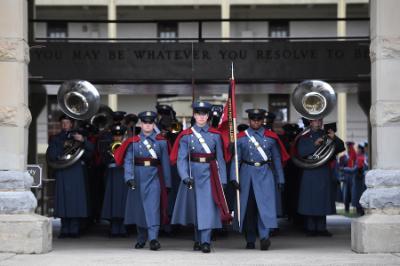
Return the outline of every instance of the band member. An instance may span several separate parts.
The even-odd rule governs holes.
[[[104,199],[106,182],[106,172],[108,168],[107,165],[109,164],[108,155],[109,147],[113,140],[111,129],[112,125],[121,125],[122,120],[124,117],[125,111],[120,111],[112,112],[109,107],[105,107],[103,111],[98,114],[95,119],[92,119],[92,123],[96,125],[101,129],[98,133],[96,140],[96,144],[94,154],[94,160],[92,161],[91,176],[89,184],[90,190],[90,201],[92,208],[92,215],[95,222],[99,222],[102,214],[102,204]]]
[[[121,144],[126,131],[126,127],[116,124],[112,126],[111,130],[113,141],[105,154],[103,154],[104,160],[107,167],[106,174],[106,185],[101,218],[110,221],[110,237],[126,236],[126,229],[124,223],[126,199],[128,190],[124,180],[124,168],[115,164],[114,153],[117,146]]]
[[[297,212],[299,195],[299,191],[301,174],[302,169],[297,166],[293,163],[292,159],[289,159],[284,167],[285,185],[284,193],[283,193],[285,201],[285,213],[287,214],[288,218],[293,224],[298,225],[302,225],[302,217]],[[282,127],[284,131],[284,135],[281,139],[288,153],[291,153],[292,148],[295,144],[295,140],[297,136],[303,130],[296,124],[287,124]]]
[[[364,192],[366,188],[365,183],[365,171],[367,170],[367,166],[365,162],[365,157],[364,146],[358,145],[356,161],[353,167],[348,166],[343,168],[344,174],[352,178],[351,197],[351,202],[352,206],[356,208],[357,214],[361,216],[364,215],[364,211],[359,201],[363,192]]]
[[[238,162],[240,167],[240,184],[237,182],[234,163],[232,163],[231,170],[231,182],[236,188],[240,190],[240,218],[240,231],[245,233],[245,237],[247,242],[246,249],[254,249],[257,234],[257,230],[260,240],[260,250],[268,250],[271,243],[269,238],[270,230],[278,227],[277,220],[275,186],[275,180],[272,165],[277,176],[278,187],[282,188],[284,184],[284,177],[282,167],[281,149],[284,154],[286,160],[287,155],[286,151],[277,136],[274,138],[270,137],[273,132],[263,127],[263,122],[266,111],[263,109],[247,109],[250,128],[238,134],[237,149]]]
[[[222,228],[222,224],[221,220],[226,221],[231,218],[225,200],[221,183],[226,185],[226,168],[222,148],[222,142],[219,132],[209,126],[208,121],[211,104],[204,102],[196,102],[192,105],[194,112],[195,125],[188,129],[181,132],[175,143],[171,153],[171,159],[172,163],[177,162],[178,171],[182,181],[179,188],[171,223],[184,225],[193,224],[195,228],[193,250],[201,250],[205,253],[210,253],[211,233],[213,228]]]
[[[53,137],[50,141],[47,153],[50,160],[57,161],[63,153],[68,144],[72,142],[80,142],[85,151],[83,157],[73,164],[65,168],[55,170],[54,173],[56,181],[55,204],[54,217],[61,217],[61,229],[59,238],[72,237],[79,237],[80,229],[80,223],[82,219],[88,217],[88,213],[86,183],[86,169],[84,159],[90,158],[94,148],[93,144],[86,140],[82,135],[77,132],[72,131],[74,124],[74,120],[66,115],[62,115],[59,120],[61,124],[61,132]]]
[[[306,232],[308,236],[333,236],[327,229],[326,222],[326,215],[335,214],[336,210],[335,205],[332,186],[332,170],[330,166],[330,162],[326,162],[324,165],[311,169],[303,169],[300,187],[300,191],[298,211],[301,214],[305,216]],[[314,153],[324,141],[324,136],[325,136],[333,140],[336,146],[335,150],[336,154],[344,151],[344,142],[336,136],[334,131],[330,128],[326,133],[322,128],[322,119],[310,120],[310,131],[299,138],[297,145],[297,151],[300,157],[306,157]]]
[[[160,130],[160,134],[165,138],[166,138],[170,146],[172,146],[181,130],[181,126],[176,117],[176,113],[171,106],[157,104],[156,106],[158,117],[158,127]],[[168,194],[168,216],[171,217],[172,215],[180,182],[180,178],[178,174],[177,166],[172,164],[171,169],[171,188]],[[167,224],[162,227],[162,231],[167,235],[172,236],[174,233],[174,229],[171,224]]]
[[[275,179],[275,194],[276,212],[278,217],[282,217],[284,215],[283,208],[282,196],[283,188],[279,188],[279,175],[275,173],[274,169],[273,168],[273,172]],[[264,121],[265,125],[264,126],[265,128],[274,132],[275,132],[274,128],[274,124],[276,117],[275,113],[270,111],[266,113]],[[274,236],[278,234],[279,230],[279,228],[273,228],[270,233],[271,233],[271,236]],[[280,134],[279,137],[281,137]]]
[[[344,171],[343,174],[343,202],[345,206],[345,212],[349,212],[350,208],[350,204],[352,199],[353,173],[348,171]],[[357,155],[357,154],[354,147],[354,142],[350,141],[346,141],[346,148],[347,152],[346,159],[347,163],[346,167],[353,169],[356,163]]]
[[[265,128],[272,130],[273,130],[274,126],[274,122],[276,118],[276,115],[272,112],[268,112],[266,116],[265,117]]]
[[[118,124],[121,125],[125,117],[126,113],[125,111],[116,111],[112,113],[113,122],[114,124]]]
[[[158,250],[161,246],[158,240],[158,236],[160,224],[168,223],[167,210],[167,188],[171,188],[171,182],[170,165],[168,153],[168,144],[165,138],[158,134],[154,131],[156,115],[156,112],[146,111],[138,115],[141,122],[141,130],[140,134],[125,141],[120,148],[118,148],[114,156],[118,165],[124,164],[124,175],[125,181],[129,188],[126,205],[125,220],[125,224],[136,224],[137,232],[137,242],[135,246],[136,249],[143,249],[148,239],[150,241],[150,250]]]
[[[131,137],[140,133],[140,128],[136,129],[137,128],[136,125],[138,121],[138,117],[134,114],[127,114],[124,118],[124,124],[127,129],[126,133],[126,137]]]

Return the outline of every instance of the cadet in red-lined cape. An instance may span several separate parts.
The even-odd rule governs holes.
[[[171,153],[171,162],[177,162],[178,171],[182,181],[180,185],[175,205],[171,223],[184,225],[193,224],[195,228],[194,244],[193,249],[197,251],[200,250],[205,253],[210,253],[211,235],[212,229],[217,228],[222,228],[222,220],[227,220],[231,219],[223,194],[221,183],[225,185],[227,181],[226,172],[226,167],[223,154],[222,145],[222,141],[219,132],[212,128],[208,124],[208,119],[211,108],[211,104],[204,102],[196,102],[192,105],[194,112],[195,125],[188,129],[181,132],[175,143]]]
[[[148,240],[150,240],[150,250],[158,250],[161,246],[158,240],[158,236],[160,225],[168,222],[167,211],[167,188],[171,188],[171,183],[170,164],[168,152],[168,144],[166,139],[154,131],[156,113],[151,111],[146,111],[138,115],[141,122],[141,131],[139,135],[127,139],[115,153],[115,160],[119,165],[124,164],[125,173],[124,177],[127,184],[130,188],[127,197],[125,219],[125,224],[136,224],[138,236],[135,248],[139,249],[143,248]]]
[[[270,245],[269,235],[272,228],[277,228],[277,213],[275,199],[275,182],[278,182],[278,187],[282,188],[284,184],[284,176],[282,168],[282,161],[286,161],[289,157],[277,134],[261,126],[264,119],[266,111],[263,109],[250,109],[245,111],[248,113],[250,128],[238,134],[237,147],[238,161],[240,168],[240,185],[236,180],[235,163],[232,163],[230,176],[232,184],[238,189],[240,189],[240,218],[240,231],[245,233],[245,237],[247,242],[246,249],[254,249],[257,233],[260,239],[260,250],[267,250]],[[273,172],[272,165],[277,176],[276,181]]]

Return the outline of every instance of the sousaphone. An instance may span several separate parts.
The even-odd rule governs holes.
[[[302,116],[310,120],[322,119],[322,118],[327,116],[333,109],[336,103],[336,96],[334,90],[328,83],[318,80],[307,80],[300,83],[295,89],[292,95],[292,102],[297,112]],[[326,135],[323,138],[323,143],[318,147],[314,153],[304,158],[300,157],[296,153],[292,158],[293,163],[302,168],[310,169],[318,167],[327,163],[335,153],[335,142]],[[296,139],[294,144],[297,148],[297,142],[300,137],[306,134],[311,130],[308,126]]]
[[[57,96],[60,109],[67,115],[78,120],[86,120],[91,118],[97,113],[100,106],[100,96],[97,90],[90,82],[82,80],[67,80],[59,88]],[[72,165],[80,159],[84,153],[84,149],[81,142],[75,141],[72,136],[64,142],[64,149],[62,155],[58,156],[57,160],[50,160],[48,154],[46,154],[47,164],[54,169],[61,169]]]

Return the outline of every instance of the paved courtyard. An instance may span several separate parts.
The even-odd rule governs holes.
[[[39,255],[20,255],[0,253],[0,265],[107,265],[236,265],[400,265],[400,254],[358,254],[350,251],[350,219],[340,216],[330,216],[328,222],[330,231],[335,234],[332,238],[318,237],[305,237],[303,233],[290,227],[285,221],[281,221],[281,231],[279,235],[272,238],[272,243],[270,251],[250,250],[244,250],[245,243],[242,236],[236,233],[230,232],[228,236],[218,236],[212,244],[212,254],[204,254],[192,251],[191,233],[186,230],[179,231],[174,238],[164,236],[160,238],[162,249],[156,252],[148,250],[148,244],[144,250],[136,250],[132,248],[135,242],[135,236],[117,239],[107,237],[104,227],[97,228],[78,239],[53,239],[53,251],[47,254]],[[55,220],[54,225],[54,235],[58,234],[59,224]]]

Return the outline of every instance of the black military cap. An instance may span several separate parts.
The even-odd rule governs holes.
[[[163,104],[161,105],[156,105],[157,113],[163,115],[169,115],[174,112],[172,107],[168,105],[163,105]]]
[[[63,120],[70,120],[72,122],[76,121],[75,120],[67,115],[66,114],[62,114],[59,118],[58,121],[62,122],[60,121]]]
[[[127,112],[121,111],[115,111],[114,113],[113,111],[112,117],[113,115],[113,119],[115,122],[119,122],[123,120],[126,113]]]
[[[210,112],[212,105],[210,103],[203,101],[197,101],[192,104],[192,107],[195,113],[198,112],[206,112],[206,113]]]
[[[274,121],[276,119],[276,115],[272,112],[268,112],[266,116],[266,119],[271,120],[269,121]]]
[[[266,111],[265,109],[261,109],[258,108],[254,109],[247,109],[246,111],[248,114],[248,118],[251,120],[257,120],[264,119],[265,117]]]
[[[139,119],[143,122],[154,122],[157,116],[157,114],[155,112],[151,111],[144,111],[146,112],[142,112],[138,114]]]
[[[125,128],[127,127],[118,124],[114,124],[111,128],[111,131],[112,135],[119,136],[120,136],[124,135],[127,129]]]
[[[126,124],[128,124],[132,122],[135,124],[138,122],[138,118],[137,115],[130,113],[132,114],[129,114],[125,115],[124,119]]]

